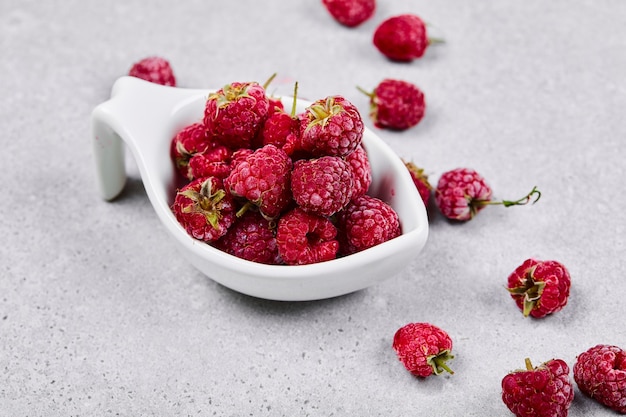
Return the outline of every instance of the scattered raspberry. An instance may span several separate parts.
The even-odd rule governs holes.
[[[345,209],[338,213],[338,222],[340,233],[341,249],[341,253],[347,255],[361,251],[387,241],[400,235],[401,231],[398,215],[393,208],[381,200],[368,195],[364,195],[353,200],[347,205]]]
[[[349,163],[339,157],[333,156],[325,156],[317,159],[295,161],[291,177],[291,188],[294,200],[304,211],[322,216],[331,216],[346,206],[352,197],[353,187],[353,173]]]
[[[531,201],[532,195],[536,195],[533,204],[539,200],[541,194],[535,186],[528,195],[518,200],[514,201],[492,201],[492,190],[487,184],[482,176],[472,169],[466,168],[459,168],[446,172],[440,177],[435,192],[435,201],[442,214],[449,219],[459,221],[467,221],[472,219],[477,213],[488,205],[502,204],[506,207],[517,205],[524,205]]]
[[[424,94],[417,86],[407,81],[392,79],[385,79],[370,93],[360,88],[358,89],[370,97],[370,117],[376,127],[397,130],[405,130],[418,124],[424,116],[426,107]]]
[[[398,355],[398,359],[402,362],[407,370],[415,376],[424,378],[433,375],[438,375],[446,371],[451,374],[455,373],[448,366],[446,362],[455,357],[451,354],[452,348],[452,340],[446,332],[438,327],[428,323],[410,323],[400,328],[395,334],[392,346]]]
[[[391,60],[408,62],[418,58],[422,57],[429,45],[436,42],[440,42],[440,40],[428,38],[426,26],[420,17],[410,14],[404,14],[391,17],[382,22],[376,29],[374,33],[373,42],[377,49],[384,55]]]
[[[368,155],[364,147],[360,146],[347,156],[344,159],[349,163],[353,173],[354,186],[352,193],[352,199],[365,195],[369,189],[372,181],[372,173]]]
[[[428,180],[428,176],[424,172],[424,170],[416,165],[412,162],[405,162],[405,166],[406,166],[417,189],[423,201],[425,206],[428,207],[432,187]]]
[[[361,24],[373,16],[376,8],[376,0],[322,0],[322,2],[328,11],[336,21],[348,27],[355,27]]]
[[[581,392],[613,410],[626,415],[626,351],[616,346],[600,344],[591,348],[579,355],[573,368],[574,378]]]
[[[527,357],[525,370],[518,370],[510,373],[502,379],[502,399],[506,406],[518,417],[566,417],[574,396],[574,391],[569,376],[569,367],[562,359],[554,359],[547,362],[538,367],[533,367],[531,362]]]
[[[537,318],[541,318],[549,314],[560,311],[567,303],[571,284],[571,280],[568,270],[560,263],[556,261],[540,261],[533,259],[526,259],[508,278],[508,290],[525,317],[530,316]]]
[[[275,237],[274,229],[271,222],[266,219],[257,211],[248,210],[238,220],[216,244],[216,247],[234,256],[251,261],[266,264],[281,264],[282,261],[278,253],[278,249]]]
[[[225,191],[221,180],[213,177],[195,179],[178,191],[172,206],[172,210],[180,224],[184,227],[188,234],[197,239],[209,242],[215,241],[225,234],[235,220],[235,206],[230,194]]]
[[[206,129],[202,123],[193,123],[182,128],[175,136],[172,141],[170,149],[170,154],[171,158],[174,163],[177,170],[183,177],[189,180],[196,178],[193,173],[189,165],[191,158],[195,155],[203,153],[213,145],[206,135]]]
[[[234,150],[241,148],[250,148],[254,139],[267,117],[269,109],[269,101],[262,86],[255,82],[232,82],[209,96],[206,102],[204,116],[204,122],[209,138],[214,139]]]
[[[328,155],[339,156],[345,156],[354,151],[361,142],[364,129],[364,125],[357,108],[349,101],[341,96],[331,96],[318,100],[308,107],[301,116],[302,121],[301,132],[301,148],[315,157]]]
[[[316,263],[336,259],[339,244],[336,239],[337,230],[329,219],[308,213],[299,208],[295,208],[282,216],[278,222],[276,238],[280,255],[287,265],[300,265]]]
[[[154,83],[167,86],[176,86],[176,80],[173,71],[169,62],[162,57],[152,56],[143,59],[133,64],[129,71],[129,75]]]
[[[267,145],[256,150],[233,168],[226,181],[230,191],[234,196],[243,197],[258,207],[263,216],[269,219],[275,219],[291,201],[291,194],[289,186],[292,166],[292,162],[288,155],[282,150],[273,145]]]

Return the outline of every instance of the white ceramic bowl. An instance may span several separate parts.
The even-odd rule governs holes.
[[[371,130],[366,128],[363,139],[371,163],[373,179],[369,194],[387,202],[397,211],[402,225],[402,235],[380,245],[352,255],[321,263],[301,266],[265,265],[237,258],[190,237],[177,221],[170,209],[175,194],[174,171],[169,152],[170,143],[176,132],[186,125],[201,119],[206,99],[211,90],[186,89],[162,86],[131,77],[122,77],[116,81],[112,89],[111,98],[94,109],[92,115],[93,150],[100,193],[105,200],[114,199],[124,188],[126,177],[124,154],[126,148],[130,149],[137,163],[145,189],[157,215],[186,258],[199,270],[215,281],[238,292],[266,299],[289,301],[315,300],[338,296],[360,290],[392,277],[407,266],[421,251],[426,242],[428,233],[428,219],[424,205],[401,159]],[[298,111],[302,111],[310,103],[298,101]],[[285,98],[285,108],[290,108],[293,98]]]

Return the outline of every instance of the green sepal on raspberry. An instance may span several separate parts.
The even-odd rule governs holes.
[[[526,260],[509,275],[507,289],[525,317],[531,316],[535,318],[540,318],[559,311],[567,304],[571,285],[571,277],[565,266],[558,261],[541,261],[530,258]]]

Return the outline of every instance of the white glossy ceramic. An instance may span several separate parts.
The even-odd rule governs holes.
[[[264,265],[237,258],[190,237],[177,221],[170,209],[175,193],[174,168],[169,155],[170,142],[177,131],[186,125],[201,119],[206,99],[211,90],[204,90],[167,87],[126,76],[117,80],[112,89],[111,98],[94,109],[92,115],[93,147],[98,183],[102,199],[112,200],[123,190],[126,180],[124,152],[127,147],[135,158],[145,189],[157,215],[179,247],[179,252],[171,256],[183,256],[202,272],[215,281],[238,292],[265,299],[289,301],[318,300],[342,295],[360,290],[392,277],[407,266],[420,252],[426,243],[428,232],[428,219],[424,205],[402,161],[378,136],[368,129],[364,132],[363,142],[368,152],[374,180],[368,193],[387,202],[398,212],[403,231],[401,236],[359,253],[322,263],[299,266]],[[298,100],[298,111],[302,111],[309,103]],[[293,98],[285,98],[285,106],[290,109]]]

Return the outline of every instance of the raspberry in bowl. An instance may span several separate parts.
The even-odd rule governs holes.
[[[191,236],[177,219],[172,209],[176,192],[180,187],[175,166],[170,157],[172,139],[184,128],[201,119],[208,97],[217,90],[179,88],[163,86],[126,75],[115,82],[110,99],[96,107],[92,113],[93,150],[99,189],[103,199],[111,200],[117,197],[124,187],[126,180],[124,161],[124,149],[129,149],[137,164],[141,178],[152,206],[170,236],[178,246],[178,253],[204,274],[224,286],[244,294],[265,299],[288,301],[316,300],[339,296],[363,289],[390,278],[401,271],[418,256],[426,242],[428,234],[428,220],[425,207],[402,160],[371,130],[364,128],[362,144],[367,153],[371,169],[371,183],[364,201],[371,197],[386,202],[395,212],[402,232],[379,244],[350,252],[334,259],[299,265],[275,265],[246,260]],[[311,103],[297,99],[295,104],[299,112],[303,112]],[[285,108],[292,105],[293,98],[284,97]],[[212,184],[215,190],[218,182]]]

